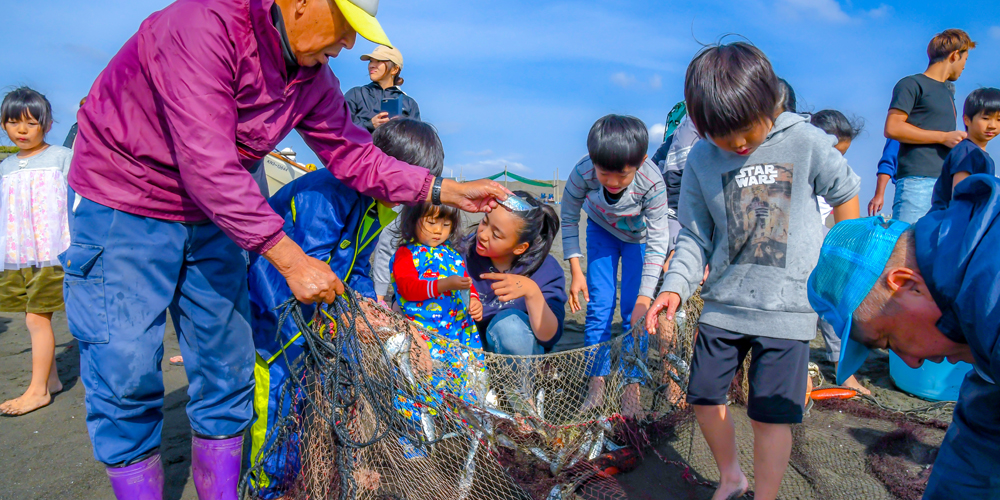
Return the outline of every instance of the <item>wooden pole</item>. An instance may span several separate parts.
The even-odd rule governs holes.
[[[506,165],[505,164],[504,176],[505,180],[504,187],[507,188],[508,188],[508,180],[507,173],[508,169]]]

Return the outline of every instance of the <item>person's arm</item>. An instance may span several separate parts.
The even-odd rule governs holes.
[[[530,325],[535,336],[541,343],[551,340],[558,331],[560,323],[548,304],[545,297],[538,284],[530,278],[522,275],[501,273],[484,273],[481,278],[495,281],[491,286],[498,300],[505,302],[524,297]]]
[[[363,97],[360,93],[359,87],[354,87],[345,94],[345,100],[352,122],[358,127],[366,129],[370,134],[373,130],[370,118],[365,117]]]
[[[435,280],[425,280],[420,278],[413,263],[413,257],[409,248],[402,246],[396,252],[393,268],[393,277],[395,281],[397,293],[408,301],[417,302],[440,296],[448,291],[470,289],[472,285],[472,279],[457,275]]]
[[[415,99],[407,97],[411,104],[411,109],[408,117],[417,120],[421,120],[420,116],[420,112],[418,104]]]
[[[382,302],[387,294],[391,279],[390,261],[398,245],[399,233],[399,219],[398,217],[383,229],[376,247],[372,275],[374,286],[374,291],[378,300]]]
[[[376,199],[399,203],[414,204],[421,201],[431,201],[434,176],[427,170],[389,157],[372,144],[370,136],[353,124],[341,93],[339,82],[329,68],[323,68],[308,87],[301,87],[298,91],[308,93],[300,98],[309,109],[304,118],[296,125],[296,130],[334,176],[350,188]],[[497,200],[506,199],[508,191],[494,181],[485,179],[464,183],[444,179],[441,186],[441,203],[472,212],[487,212],[497,207]]]
[[[663,270],[664,263],[670,248],[671,235],[669,225],[670,219],[666,188],[662,176],[656,175],[653,187],[642,200],[642,214],[646,222],[646,242],[639,294],[631,316],[632,326],[636,324],[643,318],[655,295],[657,283]]]
[[[884,201],[885,189],[890,180],[890,176],[882,173],[879,173],[877,177],[877,181],[875,193],[868,205],[868,215],[873,216],[878,214],[884,206]]]
[[[815,154],[819,157],[815,161],[819,168],[813,167],[810,172],[810,180],[816,195],[821,196],[833,207],[833,214],[836,222],[858,218],[860,214],[858,195],[860,188],[860,177],[856,175],[844,157],[839,152],[832,148],[819,148]]]
[[[589,291],[586,285],[586,280],[579,261],[583,255],[580,245],[579,233],[580,229],[580,214],[587,192],[586,183],[579,170],[586,165],[593,168],[589,160],[585,160],[578,163],[572,170],[564,188],[564,192],[561,202],[560,213],[563,249],[565,259],[569,260],[571,271],[571,285],[568,299],[572,311],[579,311],[581,307],[578,295],[582,292],[584,296],[584,300],[589,302]]]
[[[902,143],[917,145],[940,144],[950,147],[954,147],[966,137],[967,133],[963,131],[956,131],[946,132],[921,129],[907,122],[908,114],[897,109],[890,109],[886,119],[884,133],[887,138],[896,140]]]

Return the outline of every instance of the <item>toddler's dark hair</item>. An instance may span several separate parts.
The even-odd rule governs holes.
[[[621,172],[627,167],[640,167],[645,157],[649,144],[648,130],[642,121],[637,118],[629,116],[611,114],[601,118],[594,123],[588,135],[587,146],[590,158],[594,165],[604,170],[615,172]]]
[[[971,119],[981,112],[988,114],[1000,112],[1000,89],[987,87],[981,87],[971,92],[965,100],[963,111],[963,115]]]
[[[404,206],[400,214],[400,245],[418,241],[417,232],[420,222],[424,217],[445,218],[451,222],[452,231],[445,243],[455,248],[462,239],[462,232],[460,227],[461,215],[459,209],[448,206],[440,205],[435,206],[430,202],[425,201],[411,206]]]
[[[392,119],[375,130],[372,137],[374,145],[387,155],[410,164],[426,168],[436,177],[442,175],[444,156],[443,145],[433,126],[425,122],[407,118]]]
[[[686,72],[684,93],[689,116],[702,137],[722,137],[747,128],[767,117],[773,117],[780,98],[780,83],[769,61],[762,51],[744,41],[729,44],[711,46],[700,51],[690,63]]]
[[[559,218],[552,206],[543,203],[525,191],[513,191],[516,195],[524,199],[533,207],[529,211],[513,213],[523,221],[523,225],[518,235],[518,244],[529,242],[528,250],[516,257],[512,264],[511,273],[529,276],[535,272],[544,262],[550,251],[552,245],[560,226]]]
[[[836,137],[840,141],[849,140],[853,141],[861,132],[863,128],[863,122],[857,119],[851,120],[839,111],[831,109],[826,109],[815,113],[810,118],[810,123],[828,134]]]
[[[0,107],[0,124],[5,124],[9,121],[19,120],[28,115],[38,121],[43,131],[47,133],[52,125],[53,120],[51,104],[44,95],[28,87],[20,87],[6,94]]]
[[[793,88],[791,86],[784,78],[778,78],[780,95],[779,102],[785,112],[797,113],[797,102],[796,95]]]

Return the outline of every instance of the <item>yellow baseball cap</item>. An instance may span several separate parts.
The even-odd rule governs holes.
[[[334,0],[337,6],[348,22],[356,31],[360,35],[366,39],[377,44],[391,47],[392,45],[376,18],[379,0]]]

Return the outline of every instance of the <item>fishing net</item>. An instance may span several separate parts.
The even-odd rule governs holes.
[[[305,338],[305,354],[289,363],[292,373],[282,390],[290,397],[292,410],[272,427],[272,434],[254,462],[284,463],[284,475],[251,467],[241,486],[242,498],[329,499],[627,499],[612,473],[636,466],[635,446],[648,443],[650,433],[663,437],[686,416],[683,400],[700,302],[697,297],[687,304],[677,323],[660,320],[657,335],[648,336],[642,323],[629,333],[599,345],[540,356],[504,356],[473,349],[437,337],[392,312],[350,292],[327,308],[319,308],[315,317],[305,318],[295,302],[285,304],[281,322],[291,317]],[[588,382],[593,374],[605,375],[603,390],[588,398]]]

